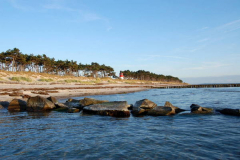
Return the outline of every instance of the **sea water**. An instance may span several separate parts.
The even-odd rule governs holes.
[[[30,113],[26,112],[10,113],[3,108],[0,112],[0,159],[102,159],[185,159],[240,159],[240,117],[219,114],[205,115],[180,114],[172,116],[153,116],[135,117],[131,115],[129,118],[118,118],[105,116],[91,115],[83,115],[80,113],[65,113],[52,111],[48,113]],[[159,105],[164,105],[165,101],[169,101],[174,105],[186,110],[190,110],[190,105],[194,103],[205,107],[209,107],[217,109],[224,108],[236,108],[240,109],[240,88],[202,88],[196,89],[153,89],[146,91],[124,94],[89,96],[88,97],[104,100],[115,101],[128,101],[129,104],[133,104],[137,101],[146,98],[154,102]],[[77,99],[81,99],[84,97],[71,97]],[[60,99],[61,103],[67,99]]]

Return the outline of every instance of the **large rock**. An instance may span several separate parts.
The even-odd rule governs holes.
[[[164,107],[168,107],[172,108],[172,114],[176,114],[184,111],[186,110],[184,110],[172,105],[169,101],[166,101]]]
[[[158,106],[146,112],[146,115],[160,116],[164,116],[176,114],[172,111],[174,110],[170,107],[160,106]]]
[[[8,107],[10,103],[7,101],[0,101],[0,104],[3,108],[0,109],[8,108]]]
[[[82,110],[82,106],[80,106],[79,101],[77,102],[66,102],[62,104],[63,105],[59,107],[64,108],[64,106],[68,107],[69,108],[77,108],[81,110]],[[57,106],[59,106],[58,104]]]
[[[132,114],[136,116],[140,115],[144,115],[147,114],[148,111],[156,107],[157,105],[157,104],[147,99],[143,99],[138,101],[133,105],[132,110]]]
[[[106,102],[99,104],[95,104],[88,106],[87,106],[83,108],[83,113],[94,114],[110,116],[117,117],[129,117],[130,115],[130,111],[128,109],[129,106],[126,101],[114,101],[112,102]]]
[[[226,108],[218,111],[220,112],[220,113],[228,115],[240,116],[240,109],[232,109]]]
[[[80,112],[80,110],[76,108],[70,108],[66,111],[69,113],[75,113]]]
[[[26,101],[25,101],[18,99],[14,99],[9,103],[8,110],[8,111],[13,112],[27,111],[26,110],[27,105]]]
[[[51,96],[47,98],[48,100],[55,104],[59,103],[58,102],[56,98]]]
[[[65,102],[78,102],[79,104],[79,100],[74,99],[70,98]]]
[[[80,100],[79,102],[82,107],[83,107],[95,104],[99,104],[105,102],[110,102],[106,100],[98,100],[91,98],[89,98],[85,97],[85,98]]]
[[[192,104],[190,107],[191,109],[191,113],[200,114],[207,114],[212,113],[215,111],[211,108],[202,107],[196,104]]]
[[[147,111],[146,114],[147,115],[159,116],[163,116],[174,115],[180,112],[186,111],[184,110],[179,108],[172,105],[170,102],[166,101],[165,105],[164,106],[160,106],[154,107],[154,108]]]
[[[40,96],[35,96],[37,97],[32,97],[28,99],[27,104],[27,111],[31,111],[33,112],[38,111],[42,111],[51,110],[55,108],[55,107],[54,103],[53,103],[47,99]]]

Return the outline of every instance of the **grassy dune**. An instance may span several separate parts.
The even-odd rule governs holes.
[[[91,84],[92,85],[97,84],[95,85],[102,84],[178,84],[180,83],[168,82],[158,82],[154,81],[134,80],[127,80],[113,79],[108,77],[102,78],[84,77],[64,76],[55,75],[44,73],[23,72],[21,72],[1,71],[0,72],[0,82],[3,83],[13,83],[11,82],[20,83],[33,83],[35,84],[48,83],[52,84],[57,83],[76,84],[83,85],[87,85]]]

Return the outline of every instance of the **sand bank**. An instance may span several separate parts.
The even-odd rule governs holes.
[[[87,85],[65,84],[47,84],[41,83],[43,84],[0,84],[0,101],[10,101],[15,98],[17,98],[21,99],[23,95],[31,96],[35,96],[39,95],[45,97],[53,96],[59,99],[64,98],[69,98],[81,96],[97,95],[118,94],[122,94],[126,93],[137,92],[150,89],[152,85],[139,85],[125,84],[121,84],[91,85]]]

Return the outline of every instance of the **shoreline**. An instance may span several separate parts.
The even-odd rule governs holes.
[[[186,83],[171,82],[151,81],[138,80],[118,79],[113,79],[109,77],[101,78],[85,77],[63,76],[55,75],[51,75],[44,73],[17,72],[16,72],[6,71],[0,71],[0,101],[10,101],[16,98],[25,100],[29,97],[41,96],[45,98],[51,96],[58,98],[68,98],[84,96],[95,95],[101,95],[120,94],[136,92],[147,90],[153,88],[172,86],[187,85]]]
[[[1,84],[0,87],[0,101],[6,101],[10,102],[12,100],[16,98],[19,99],[25,99],[30,96],[32,97],[37,96],[48,97],[52,96],[58,99],[62,99],[69,98],[84,96],[97,95],[102,95],[121,94],[137,92],[144,91],[153,88],[153,85],[140,84],[136,85],[130,84],[113,84],[91,85],[87,85],[65,84]]]

